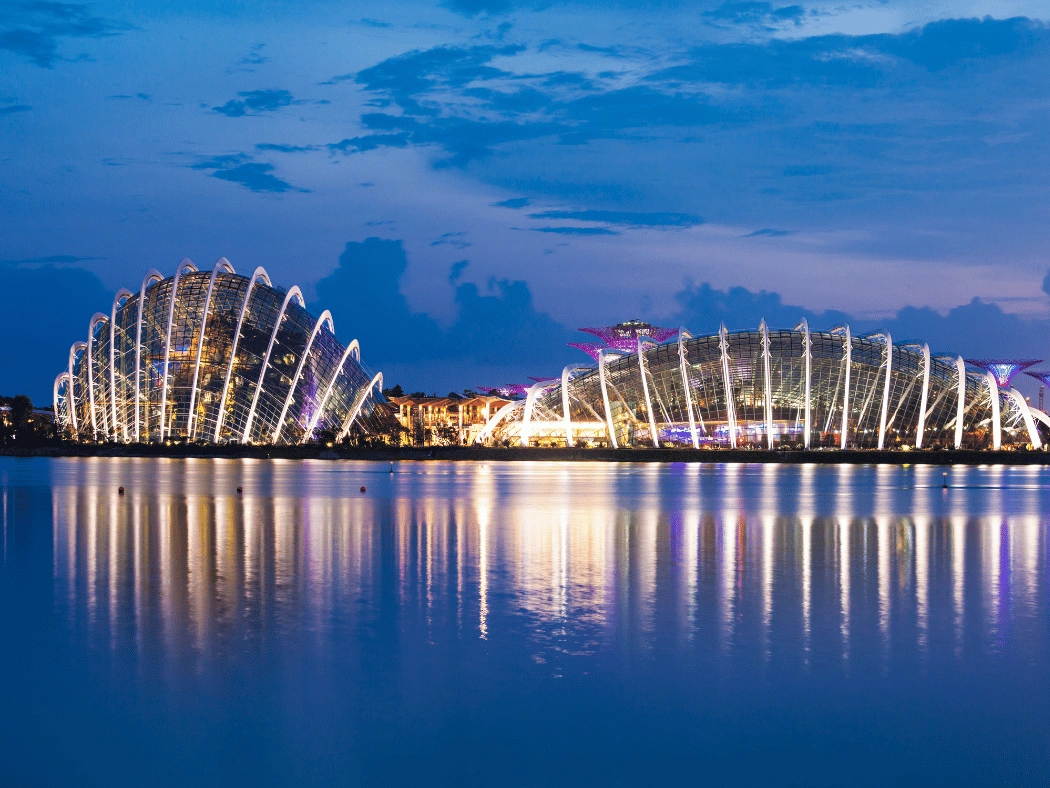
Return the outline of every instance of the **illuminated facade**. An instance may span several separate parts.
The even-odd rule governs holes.
[[[155,270],[148,271],[138,292],[119,289],[108,314],[96,313],[89,322],[86,340],[72,345],[66,368],[53,383],[56,421],[81,441],[160,442],[169,440],[220,443],[303,443],[321,435],[340,441],[353,429],[368,432],[381,421],[382,375],[365,371],[356,339],[345,347],[335,338],[333,318],[327,309],[317,319],[307,312],[298,286],[287,291],[274,287],[261,266],[249,277],[238,274],[224,257],[209,271],[200,271],[188,260],[181,261],[174,276],[165,278]]]
[[[410,442],[424,445],[457,444],[467,444],[472,443],[494,414],[502,407],[509,404],[510,400],[499,396],[483,395],[468,397],[434,397],[409,395],[388,398],[398,422],[408,431],[407,437]]]
[[[643,447],[864,448],[1041,448],[1050,433],[1050,416],[1030,406],[1016,389],[1000,386],[995,374],[967,363],[962,357],[933,355],[926,344],[896,344],[885,331],[853,337],[847,325],[827,331],[811,331],[805,322],[790,330],[770,330],[763,321],[757,330],[729,332],[724,325],[716,335],[692,337],[686,330],[668,332],[677,340],[664,343],[654,337],[667,330],[633,322],[609,329],[635,329],[635,335],[585,350],[595,358],[597,365],[567,365],[560,378],[531,385],[524,399],[503,407],[478,435],[478,442],[495,445]]]

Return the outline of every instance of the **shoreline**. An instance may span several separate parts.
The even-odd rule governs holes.
[[[543,461],[642,462],[718,464],[722,463],[952,465],[1050,465],[1050,452],[1036,451],[926,450],[866,450],[862,449],[790,451],[771,450],[664,448],[621,449],[459,447],[358,448],[307,446],[181,445],[70,445],[18,448],[0,447],[0,457],[135,457],[324,460],[416,461]]]

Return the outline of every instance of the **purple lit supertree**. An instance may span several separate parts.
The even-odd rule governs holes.
[[[1046,387],[1050,388],[1050,370],[1037,370],[1035,371],[1026,371],[1025,374],[1041,382]]]
[[[483,387],[479,386],[478,390],[489,395],[502,397],[508,399],[515,399],[526,396],[530,386],[523,384],[506,384],[496,387]]]
[[[1041,360],[980,359],[967,359],[966,362],[986,370],[992,374],[1000,388],[1008,388],[1017,373],[1041,362]]]
[[[638,320],[630,320],[613,326],[580,328],[579,330],[594,335],[600,339],[602,343],[569,343],[570,346],[581,350],[597,360],[602,349],[616,350],[627,353],[637,352],[639,338],[656,343],[660,343],[678,334],[678,329],[658,327]]]

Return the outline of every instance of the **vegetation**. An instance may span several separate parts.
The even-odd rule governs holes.
[[[29,397],[25,395],[17,395],[13,397],[0,396],[0,445],[11,447],[31,447],[61,443],[61,436],[54,424],[50,409],[35,409]]]

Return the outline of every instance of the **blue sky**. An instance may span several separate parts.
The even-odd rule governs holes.
[[[121,285],[134,289],[149,266],[169,273],[183,256],[207,268],[221,255],[247,273],[260,264],[283,286],[299,284],[317,309],[330,307],[341,339],[360,338],[365,362],[407,387],[441,391],[552,374],[584,356],[564,346],[580,327],[636,317],[706,332],[718,326],[792,325],[804,314],[815,328],[847,320],[859,330],[886,327],[899,339],[927,339],[935,350],[975,355],[1050,356],[1050,33],[1046,3],[515,2],[511,0],[449,0],[443,3],[270,2],[241,5],[190,2],[6,3],[0,10],[0,315],[4,336],[25,338],[0,348],[0,392],[26,391],[43,403],[69,348]],[[43,338],[23,325],[30,304],[46,303]]]

